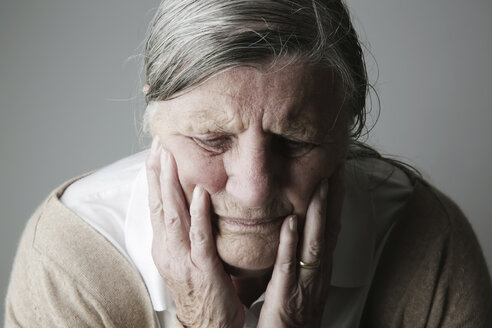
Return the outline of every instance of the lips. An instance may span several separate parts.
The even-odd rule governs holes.
[[[282,222],[285,217],[286,216],[282,216],[270,218],[236,218],[220,216],[218,218],[219,222],[222,222],[227,224],[245,227],[256,227],[263,226],[276,225]]]

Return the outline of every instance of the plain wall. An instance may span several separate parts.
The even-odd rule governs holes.
[[[49,192],[68,178],[105,165],[139,150],[146,144],[137,137],[137,127],[144,104],[140,92],[140,55],[147,26],[159,1],[131,1],[1,0],[0,8],[0,295],[5,295],[12,263],[21,232],[30,215]],[[383,0],[349,0],[349,4],[362,38],[376,59],[378,67],[370,56],[368,66],[372,81],[379,75],[375,85],[381,99],[381,116],[368,141],[384,152],[396,155],[418,167],[430,181],[454,199],[468,216],[480,240],[490,268],[492,261],[490,194],[492,160],[489,130],[492,120],[490,103],[492,67],[489,61],[492,57],[492,3],[487,0],[423,0],[405,1]]]

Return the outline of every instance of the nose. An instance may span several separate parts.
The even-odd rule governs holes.
[[[225,166],[228,176],[226,187],[226,192],[240,202],[243,207],[254,208],[263,207],[268,204],[274,197],[275,188],[274,169],[271,156],[269,153],[266,143],[253,137],[240,143],[237,149],[230,154],[229,158],[225,159]]]

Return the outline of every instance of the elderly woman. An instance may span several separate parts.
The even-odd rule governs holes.
[[[150,28],[145,53],[147,110],[143,124],[153,137],[151,149],[119,161],[93,173],[73,179],[55,190],[33,215],[26,228],[17,255],[8,292],[6,322],[8,327],[343,327],[491,327],[492,297],[490,278],[479,246],[469,224],[455,204],[420,178],[411,168],[384,158],[357,140],[364,128],[368,85],[361,47],[344,4],[338,0],[235,0],[164,0],[159,7]]]

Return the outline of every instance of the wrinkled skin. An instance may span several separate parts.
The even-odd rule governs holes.
[[[170,100],[161,102],[152,123],[153,143],[147,162],[147,175],[149,183],[149,203],[154,234],[153,243],[153,256],[156,266],[172,292],[178,311],[178,319],[187,327],[242,327],[244,320],[243,303],[248,305],[266,289],[265,301],[260,316],[259,327],[319,327],[331,274],[332,256],[340,226],[340,215],[343,196],[343,163],[347,142],[345,117],[340,112],[340,102],[335,81],[329,70],[305,65],[293,65],[267,71],[249,67],[237,68],[218,75]],[[299,269],[298,260],[310,263],[320,260],[320,267],[314,270]]]

